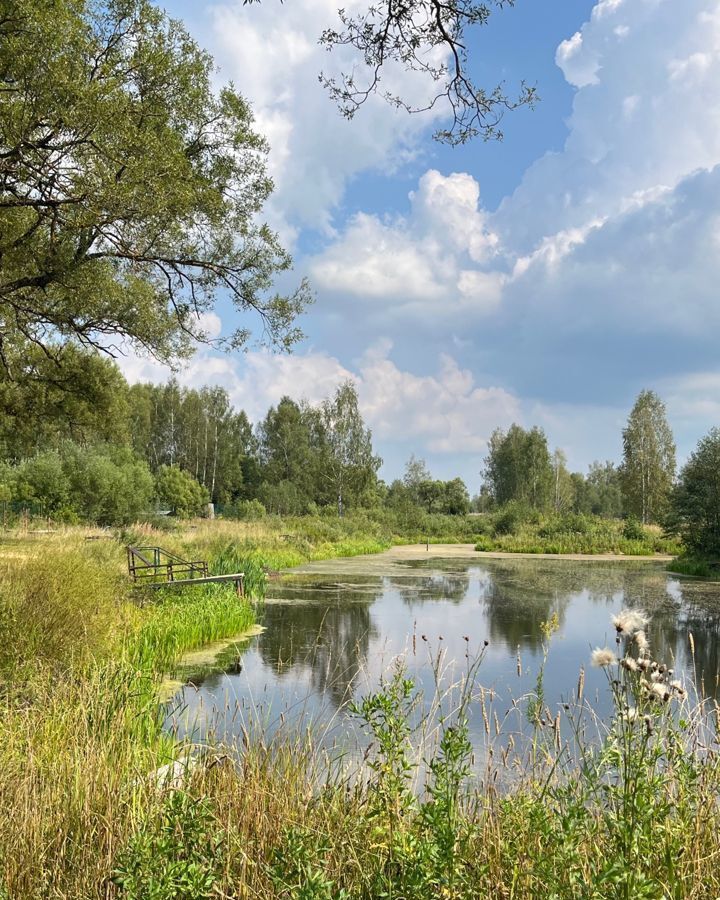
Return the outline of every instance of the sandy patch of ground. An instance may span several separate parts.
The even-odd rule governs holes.
[[[666,562],[673,557],[663,555],[649,556],[628,556],[613,554],[528,554],[476,551],[473,544],[426,544],[396,546],[382,553],[310,562],[291,569],[285,570],[285,574],[298,575],[303,574],[389,576],[416,576],[424,572],[405,564],[412,561],[459,559],[481,561],[485,559],[505,559],[556,560],[592,562]]]
[[[581,560],[630,561],[642,560],[653,561],[668,561],[674,557],[660,554],[649,556],[631,556],[607,553],[599,554],[532,554],[492,551],[488,552],[475,550],[473,544],[417,544],[396,546],[379,555],[391,559],[418,560],[428,558],[496,558],[500,559],[511,558]]]

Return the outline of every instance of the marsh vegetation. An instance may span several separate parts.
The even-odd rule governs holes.
[[[311,573],[286,584],[273,580],[266,605],[256,612],[216,587],[138,604],[124,580],[122,546],[112,541],[86,542],[72,529],[63,535],[17,538],[4,558],[0,599],[6,639],[0,655],[3,701],[0,717],[0,814],[13,825],[0,847],[1,885],[7,897],[168,897],[338,897],[547,896],[574,897],[582,883],[590,896],[712,896],[717,887],[703,862],[716,846],[717,812],[712,798],[720,783],[715,754],[715,702],[696,690],[692,663],[711,671],[714,636],[702,632],[702,616],[687,620],[692,603],[679,616],[666,589],[647,630],[656,654],[682,656],[688,672],[668,703],[650,698],[640,672],[613,665],[607,685],[589,665],[591,642],[608,640],[613,655],[639,657],[629,638],[616,645],[608,615],[620,601],[636,606],[667,582],[658,565],[588,567],[599,634],[583,633],[585,684],[579,687],[577,657],[564,659],[569,606],[560,599],[577,586],[577,575],[550,573],[546,560],[530,575],[499,559],[481,620],[470,633],[458,627],[479,577],[456,561],[444,574],[405,564],[405,574],[332,575],[321,610],[307,592],[320,576]],[[184,650],[245,629],[257,613],[267,626],[239,659],[244,673],[250,673],[254,652],[294,681],[313,653],[318,673],[313,689],[344,711],[361,752],[351,755],[319,729],[285,727],[264,735],[251,729],[223,735],[226,744],[205,735],[202,749],[169,731],[157,699],[162,673],[175,670]],[[267,590],[262,568],[328,556],[329,536],[321,531],[297,544],[262,526],[215,523],[164,537],[174,548],[256,572],[254,591]],[[443,633],[416,634],[416,646],[390,648],[381,666],[374,655],[383,635],[373,612],[378,589],[393,591],[408,624],[427,612],[444,617]],[[513,715],[505,718],[509,695],[486,687],[497,678],[498,647],[513,669],[517,647],[527,636]],[[348,531],[335,549],[367,549],[367,543]],[[284,614],[277,594],[288,593]]]

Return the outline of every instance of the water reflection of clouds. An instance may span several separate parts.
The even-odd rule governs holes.
[[[653,613],[648,633],[657,658],[675,661],[675,668],[697,672],[697,685],[715,697],[720,663],[720,586],[700,585],[669,576],[658,564],[601,562],[576,564],[555,560],[486,560],[475,562],[433,560],[431,565],[407,566],[407,573],[365,577],[348,572],[332,577],[307,577],[273,587],[274,601],[265,605],[263,620],[266,630],[244,651],[242,672],[216,674],[185,694],[189,713],[206,729],[214,707],[216,728],[228,739],[241,732],[238,721],[271,731],[294,717],[296,723],[325,722],[334,738],[349,725],[342,711],[348,700],[374,690],[398,656],[405,657],[410,675],[427,696],[434,691],[433,655],[442,650],[450,678],[459,678],[467,665],[466,652],[477,652],[489,641],[479,675],[480,684],[497,692],[498,702],[509,708],[510,698],[531,690],[544,652],[541,625],[557,613],[560,629],[552,639],[545,671],[545,693],[549,705],[556,706],[573,691],[581,666],[587,670],[587,695],[600,697],[601,713],[605,687],[603,673],[588,668],[591,647],[614,641],[610,615],[624,606],[645,607]],[[474,722],[474,739],[482,743],[482,723]],[[695,667],[688,651],[691,632],[695,642]],[[521,656],[522,676],[517,677],[517,650]]]

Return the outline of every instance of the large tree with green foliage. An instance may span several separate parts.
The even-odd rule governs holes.
[[[18,378],[11,380],[0,378],[0,459],[17,460],[48,448],[55,448],[68,439],[83,445],[99,441],[123,444],[129,440],[128,399],[128,385],[116,365],[104,357],[89,354],[72,345],[66,345],[60,352],[60,363],[46,355],[39,347],[31,345],[12,363]]]
[[[425,460],[412,454],[406,464],[402,482],[408,492],[410,499],[416,504],[420,503],[420,487],[423,483],[431,481],[432,477]]]
[[[672,432],[667,421],[664,403],[652,390],[642,390],[630,413],[623,435],[624,456],[621,471],[621,479],[625,511],[639,519],[643,524],[661,521],[668,509],[668,502],[676,467],[676,451]]]
[[[0,369],[4,378],[21,379],[23,350],[32,345],[58,361],[67,342],[112,352],[122,338],[163,360],[173,360],[189,350],[195,338],[203,338],[201,313],[211,309],[218,291],[231,298],[240,311],[259,315],[267,343],[287,348],[300,336],[293,322],[309,298],[304,285],[287,297],[272,293],[273,278],[291,265],[275,234],[257,218],[273,186],[265,170],[266,142],[254,131],[250,107],[232,87],[214,91],[212,59],[193,42],[184,27],[146,0],[3,0],[0,23]],[[249,316],[228,340],[235,347],[246,342],[252,330]]]
[[[534,427],[527,431],[514,423],[507,432],[497,429],[490,438],[484,473],[486,483],[496,504],[502,505],[511,501],[520,501],[539,509],[547,506],[553,494],[553,469],[545,435],[541,428]]]
[[[619,518],[622,514],[623,506],[620,471],[612,462],[608,461],[602,463],[595,461],[590,466],[586,477],[579,473],[573,473],[572,477],[575,494],[574,503],[575,511],[584,514],[592,514],[610,518]]]
[[[321,416],[323,451],[321,471],[332,497],[337,503],[338,515],[342,516],[348,497],[356,501],[373,486],[382,460],[373,454],[371,431],[365,427],[358,405],[358,397],[354,382],[347,380],[337,389],[333,397],[325,400],[321,408]]]
[[[260,497],[269,509],[283,513],[303,513],[310,502],[316,500],[319,454],[312,449],[315,418],[309,407],[297,403],[288,397],[283,397],[276,407],[271,408],[257,430],[263,487],[260,491]]]
[[[714,428],[700,442],[681,471],[678,483],[671,495],[671,506],[668,522],[669,527],[681,534],[688,549],[694,553],[715,559],[720,558],[720,428]]]

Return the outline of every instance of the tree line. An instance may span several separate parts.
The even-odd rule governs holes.
[[[586,475],[569,472],[562,450],[550,452],[544,432],[538,428],[527,430],[514,424],[506,431],[496,430],[491,437],[483,473],[484,483],[476,504],[480,510],[515,502],[536,510],[549,510],[633,518],[643,525],[654,524],[663,526],[668,532],[681,535],[688,551],[704,557],[720,557],[720,429],[714,428],[704,437],[679,474],[676,470],[676,447],[664,404],[655,392],[643,389],[637,398],[623,430],[623,458],[620,464],[594,462]]]
[[[106,524],[130,521],[157,511],[183,516],[201,514],[211,501],[224,516],[301,515],[331,508],[340,516],[349,508],[386,509],[408,522],[420,513],[457,516],[500,509],[511,503],[546,513],[572,513],[636,519],[640,524],[659,524],[683,536],[689,549],[702,554],[720,553],[720,432],[716,429],[703,439],[677,478],[675,441],[661,400],[653,391],[641,391],[623,429],[623,460],[617,465],[611,461],[591,463],[587,473],[570,472],[562,449],[551,451],[544,431],[538,427],[497,429],[490,438],[479,492],[472,500],[463,479],[435,480],[423,460],[412,455],[402,477],[387,484],[377,476],[382,461],[374,451],[371,432],[363,421],[354,384],[348,380],[318,406],[284,396],[254,427],[243,410],[235,410],[224,387],[185,388],[173,379],[164,384],[128,384],[112,361],[79,353],[67,377],[84,379],[84,394],[68,393],[66,384],[47,380],[42,390],[31,384],[4,385],[0,397],[7,414],[0,419],[0,501],[66,520],[88,520]]]
[[[610,461],[592,463],[586,475],[568,470],[565,454],[558,448],[551,454],[544,431],[536,427],[526,430],[514,423],[507,431],[497,430],[491,436],[483,473],[484,482],[479,501],[481,507],[500,506],[512,501],[522,503],[534,509],[595,514],[608,517],[629,516],[644,524],[662,523],[668,515],[676,470],[676,448],[663,403],[653,391],[642,391],[635,402],[623,431],[623,458],[619,466]]]

